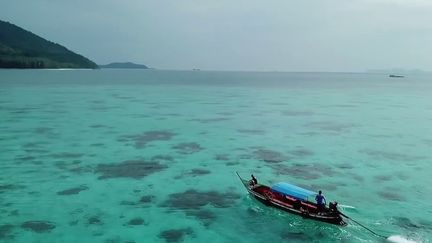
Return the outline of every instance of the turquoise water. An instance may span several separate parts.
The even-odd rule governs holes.
[[[248,195],[236,176],[235,170],[247,178],[253,172],[262,184],[286,181],[315,190],[323,190],[327,198],[349,206],[343,212],[383,235],[401,235],[422,242],[428,242],[432,235],[431,183],[432,157],[432,76],[418,75],[395,80],[378,74],[203,72],[140,70],[42,70],[2,70],[0,78],[0,242],[285,242],[381,242],[376,237],[353,223],[340,227],[302,219],[262,205]]]

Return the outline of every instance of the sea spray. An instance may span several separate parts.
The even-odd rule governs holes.
[[[400,243],[418,243],[418,242],[411,240],[406,239],[401,236],[397,235],[394,235],[389,237],[385,240],[389,242]]]

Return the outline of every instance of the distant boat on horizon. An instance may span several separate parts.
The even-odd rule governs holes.
[[[403,78],[406,76],[401,75],[397,75],[391,74],[388,76],[391,78]]]

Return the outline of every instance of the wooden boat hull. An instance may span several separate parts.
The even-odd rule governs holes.
[[[298,215],[306,219],[310,219],[323,222],[341,226],[347,225],[339,213],[330,213],[327,209],[327,212],[320,214],[322,213],[311,212],[306,208],[315,206],[311,203],[301,203],[303,204],[300,208],[296,207],[285,200],[280,200],[274,197],[270,197],[264,193],[260,193],[259,187],[263,187],[264,189],[269,189],[269,187],[262,185],[250,186],[248,181],[242,178],[237,174],[238,176],[249,193],[249,194],[262,203],[267,206],[271,206],[292,214]],[[261,191],[267,191],[263,190]]]

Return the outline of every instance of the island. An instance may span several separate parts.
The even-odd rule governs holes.
[[[145,65],[141,64],[137,64],[130,62],[116,62],[105,65],[99,65],[100,68],[104,68],[121,69],[150,69]]]
[[[16,68],[23,69],[27,68],[40,69],[44,68],[55,69],[63,68],[78,69],[95,69],[99,67],[94,62],[83,56],[73,52],[61,45],[47,40],[22,28],[8,22],[2,21],[0,19],[0,68]]]
[[[389,77],[392,78],[405,78],[403,77],[405,76],[401,75],[390,74]]]

